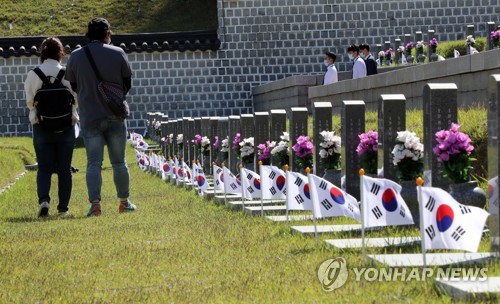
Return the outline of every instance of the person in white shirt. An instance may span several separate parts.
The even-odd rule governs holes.
[[[356,45],[351,45],[348,49],[348,54],[350,61],[351,59],[353,63],[352,74],[352,79],[356,79],[365,77],[367,76],[367,72],[366,67],[364,60],[359,57],[359,47]]]
[[[327,51],[325,54],[324,64],[327,68],[327,71],[324,76],[324,80],[323,84],[326,85],[338,82],[338,73],[334,63],[335,63],[336,58],[336,54],[332,52]]]

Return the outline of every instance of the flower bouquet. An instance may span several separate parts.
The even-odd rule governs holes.
[[[431,53],[436,53],[437,48],[438,44],[438,42],[436,38],[432,38],[429,42],[429,45],[431,49]]]
[[[274,142],[273,141],[274,145],[269,141],[266,141],[265,144],[260,144],[257,146],[258,150],[258,160],[262,161],[263,165],[269,165],[270,163],[271,155],[271,151],[276,143]]]
[[[201,149],[201,153],[205,156],[209,156],[210,154],[210,140],[207,136],[203,136],[201,139],[201,144],[200,142]]]
[[[379,59],[379,63],[381,66],[384,60],[385,53],[384,51],[380,51],[378,54]]]
[[[464,183],[470,181],[470,176],[471,162],[476,160],[470,157],[470,155],[474,148],[471,144],[471,140],[468,135],[459,131],[460,127],[458,124],[452,123],[450,130],[441,130],[435,134],[438,143],[433,150],[434,154],[438,155],[438,162],[443,163],[443,169],[442,176],[448,179],[454,183]]]
[[[392,55],[393,51],[392,48],[390,48],[384,52],[385,59],[386,63],[386,65],[390,65],[392,62]]]
[[[229,142],[229,137],[227,136],[226,138],[222,140],[221,145],[221,151],[223,156],[223,160],[227,160],[228,159],[228,155],[230,147]]]
[[[319,134],[323,137],[323,141],[319,144],[321,148],[319,152],[320,157],[320,161],[324,169],[339,169],[341,165],[340,161],[341,151],[341,137],[334,135],[334,131],[323,131]]]
[[[301,135],[297,138],[297,142],[292,148],[295,153],[296,153],[297,157],[297,164],[301,170],[305,170],[308,166],[312,170],[313,162],[313,145],[308,136]]]
[[[243,163],[246,164],[253,163],[254,157],[254,137],[248,137],[250,138],[245,138],[241,141],[239,143],[239,154],[241,158]]]
[[[490,39],[493,45],[493,46],[498,47],[500,46],[500,30],[495,30],[497,31],[492,31],[490,34]]]
[[[156,136],[160,136],[161,134],[161,122],[159,121],[153,121],[153,125],[155,134]]]
[[[290,150],[289,143],[289,133],[285,132],[284,131],[282,136],[280,136],[281,140],[277,145],[275,141],[274,141],[269,144],[273,147],[271,151],[271,154],[273,158],[273,165],[275,165],[274,162],[276,161],[278,167],[282,167],[289,164],[289,154]]]
[[[411,55],[414,45],[412,41],[409,41],[405,46],[405,53],[406,59],[408,63],[413,63],[413,61],[414,57]]]
[[[176,138],[177,146],[178,144],[179,151],[183,149],[183,134],[178,134]]]
[[[392,152],[393,158],[393,163],[397,168],[397,175],[400,180],[414,181],[417,177],[421,177],[423,173],[423,152],[424,146],[421,144],[419,139],[414,132],[402,131],[397,133],[396,144]]]
[[[378,140],[378,132],[370,130],[369,132],[358,135],[360,141],[356,150],[360,158],[360,162],[361,168],[363,168],[367,174],[377,174],[377,162]]]

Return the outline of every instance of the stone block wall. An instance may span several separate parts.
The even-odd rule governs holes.
[[[344,71],[350,68],[345,51],[347,46],[352,43],[366,42],[372,45],[388,40],[393,41],[407,33],[413,34],[417,31],[435,30],[437,39],[441,41],[464,39],[467,24],[475,24],[477,33],[484,32],[488,21],[498,22],[500,4],[499,0],[390,0],[386,1],[370,0],[217,0],[219,24],[218,34],[222,44],[218,51],[202,51],[134,53],[128,54],[134,71],[133,87],[129,97],[132,113],[129,123],[131,128],[144,128],[145,112],[163,111],[172,118],[212,115],[226,116],[252,112],[252,87],[294,75],[320,75],[324,73],[323,54],[325,50],[331,50],[339,54],[337,64],[339,70]],[[38,63],[38,57],[10,57],[0,59],[0,136],[21,135],[30,133],[25,106],[23,84],[26,72]]]

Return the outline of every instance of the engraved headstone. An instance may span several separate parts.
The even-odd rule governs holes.
[[[254,137],[255,132],[254,119],[254,115],[252,114],[241,114],[240,117],[241,124],[240,128],[241,132],[241,139],[249,138]],[[246,163],[243,163],[243,159],[241,159],[241,161],[244,165],[247,168],[253,171],[255,171],[255,156],[256,152],[255,141],[254,142],[254,153],[252,158],[253,159]]]
[[[270,111],[270,142],[275,141],[277,145],[281,140],[280,138],[287,129],[286,125],[287,117],[286,110],[282,109],[274,109]],[[270,162],[274,165],[277,165],[278,163],[276,159],[272,157]]]
[[[255,143],[256,147],[260,144],[265,144],[267,143],[265,142],[270,140],[269,124],[269,113],[267,112],[255,112],[254,114],[255,130]],[[258,163],[257,149],[256,152],[256,158],[257,162],[255,163]]]
[[[352,195],[358,200],[360,199],[360,181],[359,174],[360,164],[359,157],[356,151],[359,141],[359,134],[365,133],[365,105],[364,101],[343,101],[341,117],[342,141],[342,158],[343,162],[342,169],[342,173],[345,178],[346,192]]]
[[[425,175],[427,179],[426,184],[441,188],[448,191],[449,181],[441,177],[442,165],[437,160],[437,156],[431,151],[436,144],[435,133],[441,130],[450,128],[452,123],[457,123],[458,114],[457,105],[457,86],[452,83],[433,83],[424,85],[423,96],[423,108],[424,112],[423,116],[424,128],[424,165]]]
[[[183,117],[182,121],[183,139],[184,145],[183,154],[179,157],[183,157],[186,161],[190,158],[190,154],[191,142],[192,137],[190,133],[191,131],[189,127],[189,123],[188,123],[191,118],[189,117]]]
[[[193,133],[190,139],[190,141],[193,141],[194,140],[196,134],[202,135],[201,132],[201,119],[200,117],[196,117],[195,119],[194,117],[194,126]],[[198,148],[193,142],[192,147],[192,148],[194,152],[194,156],[193,160],[194,160],[198,159],[201,163],[201,157],[200,157]]]
[[[187,158],[185,158],[185,162],[190,163],[191,163],[191,161],[196,159],[197,155],[197,151],[195,147],[195,145],[192,140],[194,139],[195,131],[195,120],[191,118],[189,118],[187,122],[188,126],[188,132],[187,136],[188,142],[187,141],[188,147],[187,149],[188,153]]]
[[[466,33],[466,37],[471,36],[474,38],[475,36],[475,26],[473,25],[467,25]],[[467,55],[469,55],[471,54],[471,50],[470,47],[466,47]]]
[[[214,148],[215,140],[215,136],[219,137],[219,149],[222,142],[222,139],[218,131],[218,125],[219,117],[210,117],[210,133],[209,131],[210,138],[209,136],[210,142],[210,164],[215,161],[217,161],[217,157],[218,157],[217,153],[217,149]],[[211,165],[209,170],[210,174],[213,174],[213,168]]]
[[[222,152],[222,144],[223,140],[228,139],[229,145],[230,148],[231,146],[231,142],[232,140],[229,135],[229,118],[227,117],[220,117],[218,120],[218,124],[217,126],[219,139],[220,143],[219,152],[217,158],[216,164],[220,166],[222,162],[226,162],[226,166],[230,165],[227,163],[229,155],[228,153]]]
[[[234,116],[229,116],[229,147],[230,145],[229,154],[229,165],[225,165],[230,169],[230,171],[234,173],[239,172],[238,165],[240,161],[238,158],[237,151],[233,149],[233,141],[236,135],[241,133],[240,116],[236,116],[232,115]]]
[[[398,131],[405,131],[406,127],[406,99],[404,95],[400,94],[388,94],[386,95],[381,95],[378,102],[378,159],[378,163],[383,166],[384,176],[386,178],[397,182],[397,172],[396,168],[393,164],[393,160],[392,151],[395,145]]]
[[[427,35],[427,42],[428,46],[427,51],[427,56],[429,59],[429,61],[434,60],[434,57],[431,57],[432,53],[433,55],[432,49],[430,45],[430,41],[434,38],[435,38],[435,31],[433,30],[428,30]]]
[[[308,136],[308,111],[306,107],[292,107],[290,113],[290,149],[297,143],[297,138],[300,136]],[[290,162],[289,164],[292,170],[297,172],[301,170],[300,169],[297,163],[297,159],[296,153],[292,151],[290,157]],[[304,170],[306,168],[301,168]],[[311,170],[314,168],[310,168]]]
[[[423,48],[421,49],[419,49],[416,47],[418,42],[423,41],[423,35],[421,31],[416,31],[415,37],[415,41],[414,45],[415,45],[416,58],[418,63],[423,63],[425,60],[425,56],[423,53]]]
[[[486,30],[487,30],[486,34],[487,40],[487,50],[491,50],[494,48],[493,43],[490,37],[491,33],[492,32],[496,30],[495,27],[495,22],[487,22]]]
[[[500,225],[499,202],[499,184],[498,177],[500,170],[500,143],[498,137],[500,133],[500,124],[498,123],[500,116],[500,112],[498,108],[500,104],[500,74],[490,75],[490,80],[488,91],[489,95],[488,114],[488,174],[489,210],[490,214],[489,221],[491,252],[500,253]]]
[[[402,53],[401,53],[398,51],[400,46],[401,46],[401,39],[397,38],[395,40],[395,51],[394,49],[395,55],[395,62],[397,63],[401,63],[401,59]]]
[[[319,153],[321,149],[320,144],[323,140],[323,138],[320,133],[323,131],[332,131],[332,106],[331,102],[314,102],[312,111],[313,117],[313,132],[314,154],[314,171],[316,175],[323,176],[325,168],[321,164]]]

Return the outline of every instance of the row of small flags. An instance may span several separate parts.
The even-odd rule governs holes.
[[[311,210],[314,218],[346,216],[362,223],[364,228],[388,226],[410,225],[414,223],[412,215],[401,195],[401,185],[387,179],[362,176],[361,183],[362,202],[358,202],[355,198],[328,181],[313,174],[304,175],[298,172],[284,171],[275,166],[260,166],[260,175],[246,168],[241,168],[239,178],[224,166],[220,167],[214,164],[214,190],[219,190],[227,194],[241,194],[243,199],[249,200],[256,199],[266,200],[285,199],[288,210]],[[489,212],[479,208],[460,204],[447,192],[439,188],[421,187],[421,194],[419,200],[423,211],[421,224],[422,238],[426,249],[458,249],[470,251],[477,251]],[[168,176],[180,182],[189,182],[197,185],[197,192],[201,196],[207,191],[209,186],[202,168],[198,163],[193,162],[191,166],[183,161],[176,158],[167,160],[162,156],[152,153],[148,155],[144,150],[136,149],[136,158],[142,171],[149,167],[162,173],[162,177],[165,181]]]

